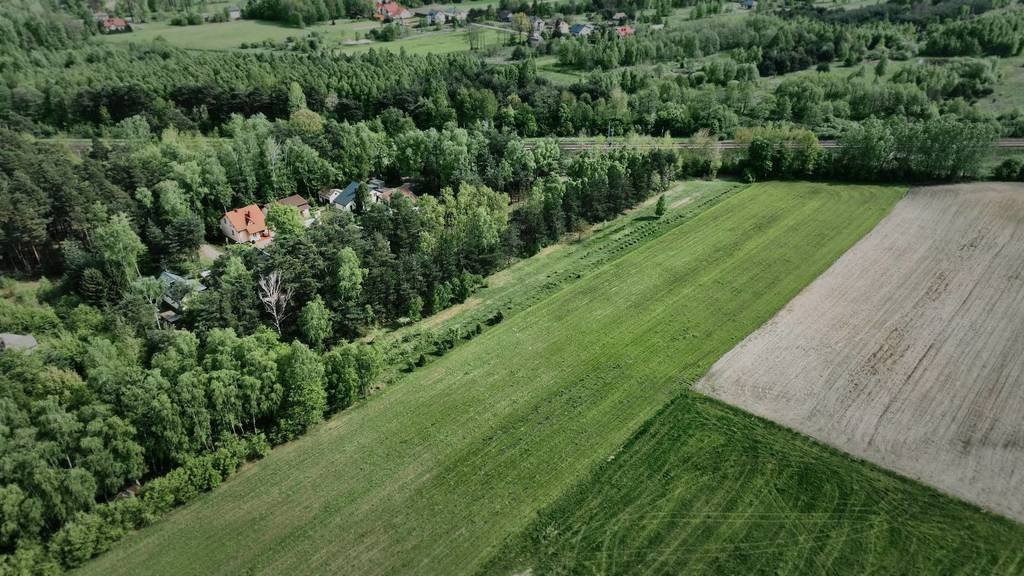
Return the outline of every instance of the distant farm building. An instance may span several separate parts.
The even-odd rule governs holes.
[[[242,15],[241,9],[237,6],[229,6],[227,10],[228,19],[232,21],[241,19]]]
[[[619,38],[625,38],[633,35],[635,32],[634,28],[630,26],[619,26],[614,29]]]

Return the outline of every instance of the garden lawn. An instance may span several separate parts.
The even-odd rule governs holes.
[[[590,474],[596,465],[614,455],[638,428],[699,377],[719,357],[776,312],[882,218],[904,191],[900,188],[797,183],[768,183],[751,186],[646,242],[621,257],[594,268],[574,282],[383,390],[378,396],[343,413],[297,441],[284,445],[222,486],[122,542],[79,571],[84,574],[466,574],[479,570],[509,537],[526,528],[537,513]]]

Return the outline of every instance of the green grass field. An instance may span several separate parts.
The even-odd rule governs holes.
[[[395,383],[370,400],[347,411],[297,441],[283,446],[221,487],[122,542],[80,571],[84,574],[276,574],[284,573],[433,574],[471,573],[482,567],[509,537],[526,528],[537,514],[618,451],[631,435],[704,372],[721,355],[765,321],[883,217],[903,192],[900,188],[786,183],[757,185],[724,196],[659,234],[634,239],[631,249],[611,257],[532,306]],[[869,467],[851,463],[848,469],[857,489],[870,490]]]
[[[321,34],[328,46],[340,52],[351,53],[362,53],[371,49],[397,51],[404,49],[411,54],[440,54],[470,50],[465,29],[452,29],[417,31],[392,42],[374,42],[346,46],[345,42],[364,39],[366,32],[381,25],[373,20],[338,20],[336,24],[323,23],[300,29],[264,21],[242,20],[227,23],[211,23],[195,26],[172,26],[163,22],[152,22],[141,25],[134,33],[105,35],[104,40],[115,43],[150,42],[161,38],[171,45],[182,48],[200,50],[237,50],[244,44],[254,44],[268,39],[278,43],[290,37],[300,38],[314,31]],[[506,34],[486,28],[483,32],[483,42],[486,47],[502,45]]]
[[[209,23],[196,26],[172,26],[163,22],[151,22],[140,25],[138,29],[132,33],[108,35],[103,37],[106,41],[116,43],[147,42],[162,38],[172,45],[181,48],[204,50],[231,50],[238,49],[242,43],[249,43],[271,40],[278,42],[290,37],[299,38],[312,31],[318,31],[330,42],[340,42],[363,37],[368,30],[379,26],[376,22],[368,20],[354,21],[340,21],[332,27],[329,22],[300,29],[271,22],[250,20],[242,20],[225,23]]]
[[[464,303],[453,306],[422,321],[391,332],[374,335],[385,342],[392,342],[425,330],[442,330],[453,327],[467,328],[484,321],[500,310],[507,317],[522,311],[587,274],[594,269],[635,249],[659,235],[678,226],[683,219],[691,218],[744,184],[722,180],[691,180],[675,183],[664,194],[669,211],[662,219],[655,218],[655,196],[617,218],[591,226],[576,234],[568,234],[563,241],[545,248],[540,254],[517,261],[512,266],[489,277],[486,286],[474,294]]]
[[[594,474],[540,515],[530,528],[512,540],[482,573],[508,576],[531,568],[533,574],[935,574],[1021,574],[1024,570],[1024,527],[863,463],[771,423],[689,391],[680,396],[642,428],[615,457],[602,464]]]

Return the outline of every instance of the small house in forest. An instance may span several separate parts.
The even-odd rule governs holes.
[[[351,211],[355,209],[356,203],[356,196],[360,182],[353,180],[344,189],[326,189],[321,191],[319,195],[321,200],[330,205],[332,208]],[[369,193],[368,203],[373,203],[378,201],[378,191],[383,188],[384,182],[378,179],[371,179],[367,181],[367,186]]]
[[[247,206],[226,212],[221,219],[220,225],[223,235],[237,243],[252,243],[259,247],[263,247],[270,243],[273,233],[267,228],[263,211],[255,203]]]
[[[122,18],[108,18],[101,21],[100,24],[101,31],[106,34],[114,33],[129,32],[131,31],[130,26],[126,20]]]
[[[229,6],[227,9],[228,20],[233,21],[241,19],[242,15],[241,9],[237,6]]]
[[[417,195],[413,192],[411,183],[407,182],[398,187],[392,188],[381,188],[376,191],[374,195],[377,202],[390,203],[393,199],[399,196],[403,196],[409,199],[414,205],[418,199]]]
[[[168,271],[164,271],[159,275],[158,279],[164,289],[163,300],[171,309],[179,312],[182,310],[184,298],[194,292],[201,292],[207,288],[198,281],[186,278]]]
[[[586,37],[592,34],[594,30],[594,26],[588,23],[582,24],[575,24],[570,27],[570,34],[574,37]]]
[[[299,213],[303,220],[304,225],[307,227],[311,226],[314,221],[308,201],[300,195],[296,194],[275,201],[274,203],[295,208]],[[264,214],[269,210],[269,205],[264,208]]]

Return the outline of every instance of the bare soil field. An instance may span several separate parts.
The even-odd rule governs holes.
[[[913,189],[881,223],[771,320],[719,360],[695,389],[804,433],[826,443],[1024,523],[1024,185],[985,183]]]

